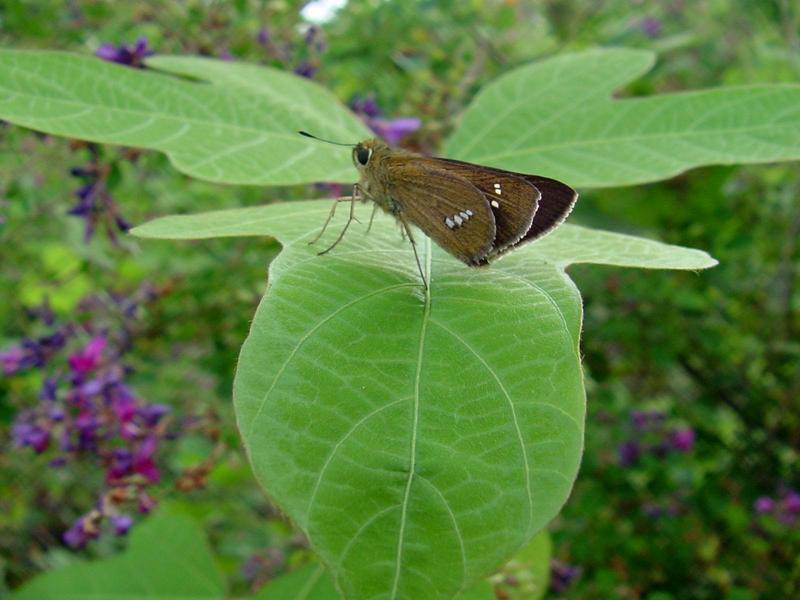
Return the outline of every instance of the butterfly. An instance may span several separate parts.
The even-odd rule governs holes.
[[[524,244],[543,237],[564,221],[576,203],[578,195],[571,187],[557,180],[541,176],[514,172],[451,159],[430,157],[395,148],[378,139],[369,139],[353,145],[352,160],[360,175],[351,198],[350,216],[340,234],[333,244],[318,254],[326,254],[341,241],[354,217],[354,202],[357,195],[374,203],[370,226],[376,210],[380,208],[397,219],[411,243],[423,283],[427,287],[410,225],[416,226],[443,249],[469,266],[477,267],[487,265],[497,258]],[[321,231],[310,243],[314,243],[321,237],[334,215],[338,201],[333,207]],[[320,139],[305,132],[299,132],[304,136]]]

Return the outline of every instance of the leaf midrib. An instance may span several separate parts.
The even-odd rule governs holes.
[[[131,115],[173,123],[186,123],[204,126],[217,126],[224,130],[228,129],[247,132],[251,134],[256,133],[262,138],[272,136],[297,142],[301,141],[296,133],[291,135],[277,131],[268,131],[256,129],[221,121],[202,120],[178,115],[150,113],[139,110],[128,108],[110,107],[106,105],[88,102],[82,102],[66,99],[58,99],[11,91],[7,88],[0,87],[0,90],[12,97],[30,98],[86,108],[98,108],[121,115]],[[20,117],[15,116],[14,119],[25,120],[30,123],[35,123],[41,120],[65,119],[74,118],[75,114],[70,115],[61,115],[54,117],[31,118],[26,116]],[[170,152],[177,152],[180,150],[170,149]],[[0,103],[5,99],[0,98]]]
[[[428,325],[430,321],[431,305],[432,268],[431,260],[432,254],[431,239],[426,237],[426,273],[427,285],[425,289],[425,302],[420,334],[413,401],[413,414],[411,431],[410,454],[410,462],[404,496],[401,506],[401,517],[399,530],[395,573],[390,600],[396,599],[400,579],[405,528],[412,484],[415,475],[416,465],[417,438],[419,419],[421,373],[423,364],[424,348]]]

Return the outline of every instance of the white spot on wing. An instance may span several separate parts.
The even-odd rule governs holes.
[[[455,215],[453,218],[455,222],[458,226],[461,226],[463,224],[463,220],[459,215]]]
[[[496,200],[492,200],[491,202],[491,206],[493,206],[495,208],[499,208],[499,204]]]
[[[453,229],[455,225],[454,221],[448,217],[445,220],[445,224],[451,229]]]

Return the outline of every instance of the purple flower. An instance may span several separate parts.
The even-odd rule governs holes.
[[[0,363],[3,369],[3,374],[12,375],[22,370],[34,367],[43,367],[52,356],[65,345],[67,337],[63,331],[56,331],[55,333],[41,337],[35,340],[27,339],[23,340],[21,345],[14,346],[0,354]]]
[[[563,594],[580,575],[581,571],[580,567],[575,566],[553,559],[550,566],[550,585],[553,591],[559,594]]]
[[[112,453],[110,464],[106,473],[106,479],[109,483],[113,483],[133,473],[133,455],[131,451],[125,448],[116,448]]]
[[[76,520],[74,524],[63,534],[63,539],[66,544],[74,548],[82,548],[89,540],[99,538],[99,531],[97,527],[91,520],[88,515],[84,515]]]
[[[23,422],[15,424],[12,429],[12,435],[17,446],[27,446],[31,448],[39,455],[48,448],[50,441],[50,432],[42,427]]]
[[[310,25],[306,30],[304,36],[304,40],[307,45],[311,45],[314,41],[317,36],[320,32],[320,28],[315,25]]]
[[[68,211],[68,214],[76,216],[85,216],[91,213],[94,208],[94,199],[98,182],[91,182],[93,183],[86,184],[75,190],[74,194],[80,201]]]
[[[153,404],[149,405],[146,405],[138,409],[138,414],[149,428],[155,427],[164,415],[170,412],[170,407],[162,404]]]
[[[624,466],[632,466],[638,461],[642,453],[642,448],[636,441],[630,440],[620,445],[618,450],[619,460],[620,464]]]
[[[63,541],[69,546],[73,548],[79,548],[84,546],[88,540],[83,531],[82,525],[81,525],[80,520],[72,525],[63,535]]]
[[[133,420],[137,413],[137,406],[136,399],[130,391],[128,387],[120,384],[114,387],[118,390],[113,396],[112,403],[112,407],[116,416],[120,423],[127,423]]]
[[[39,393],[39,398],[44,401],[55,402],[57,398],[57,394],[58,380],[52,377],[47,377],[43,383]]]
[[[262,27],[258,32],[256,37],[257,41],[260,45],[265,47],[269,44],[270,40],[270,36],[269,31],[266,27]]]
[[[155,436],[150,436],[144,439],[134,454],[134,462],[133,467],[135,472],[145,477],[149,482],[154,483],[160,480],[160,472],[153,459],[155,453],[157,442]]]
[[[318,68],[310,62],[306,60],[302,60],[294,69],[294,73],[302,77],[308,78],[312,78],[316,72]]]
[[[695,441],[695,434],[692,428],[686,428],[673,431],[670,435],[670,442],[673,448],[681,452],[690,452],[693,448]]]
[[[666,416],[663,412],[653,410],[649,411],[635,410],[630,412],[630,419],[631,423],[636,430],[643,431],[648,430],[660,424],[664,420]]]
[[[143,62],[145,58],[154,54],[154,51],[148,47],[148,41],[146,37],[139,37],[133,46],[122,44],[115,46],[110,43],[105,43],[99,47],[95,53],[96,56],[104,60],[136,68],[144,68]]]
[[[760,514],[767,514],[772,512],[775,506],[775,503],[773,499],[767,496],[761,496],[755,501],[754,506],[756,512]]]
[[[656,37],[660,34],[661,30],[661,22],[657,19],[653,17],[645,17],[641,22],[641,29],[647,36],[652,38]]]
[[[106,338],[102,336],[94,336],[88,343],[83,350],[70,356],[68,360],[69,365],[73,372],[79,375],[84,375],[91,371],[99,366],[102,356],[103,351],[107,344]]]
[[[800,514],[800,494],[792,490],[787,493],[783,500],[783,505],[785,510],[793,515]]]
[[[372,130],[378,135],[384,139],[391,145],[397,145],[403,138],[419,129],[421,125],[421,119],[414,117],[402,117],[393,119],[370,119],[366,122]]]
[[[306,31],[304,35],[304,42],[309,48],[319,53],[324,52],[327,46],[326,42],[322,36],[322,32],[321,28],[315,25],[311,25]]]
[[[75,419],[73,424],[78,434],[78,445],[80,449],[87,450],[94,449],[96,445],[97,433],[100,427],[100,422],[97,416],[91,410],[82,410]]]
[[[126,233],[132,228],[132,225],[119,214],[114,214],[114,221],[117,227],[121,232]]]
[[[117,515],[113,515],[110,519],[111,524],[115,534],[119,536],[127,534],[133,523],[132,517],[122,514]]]
[[[24,354],[22,350],[19,346],[13,346],[4,352],[0,353],[0,364],[2,364],[3,373],[7,375],[13,375],[21,369],[24,358]]]
[[[356,97],[350,103],[351,109],[358,114],[365,115],[366,117],[373,118],[377,117],[380,113],[374,94],[370,94],[367,96],[362,98]]]

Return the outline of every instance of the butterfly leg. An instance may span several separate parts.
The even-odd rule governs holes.
[[[335,198],[331,209],[321,229],[318,233],[312,240],[308,242],[308,245],[312,245],[320,239],[326,230],[329,224],[335,215],[336,209],[339,203],[348,200],[351,202],[351,208],[348,222],[345,226],[345,231],[349,225],[350,220],[357,220],[354,215],[354,206],[357,190],[360,194],[361,189],[358,184],[354,184],[353,188],[353,192],[349,198]],[[343,231],[342,233],[337,241],[334,245],[339,242],[344,233]],[[323,254],[333,247],[319,253],[319,254]]]
[[[326,230],[330,222],[334,216],[339,202],[344,199],[341,198],[334,199],[332,207],[321,229],[318,233],[312,240],[308,242],[308,245],[312,245],[318,241],[322,236]]]
[[[355,220],[354,210],[355,208],[356,194],[356,190],[360,190],[358,184],[354,185],[353,193],[350,199],[350,209],[348,218],[342,230],[334,243],[324,250],[319,252],[318,255],[324,255],[334,248],[343,238],[352,221]],[[336,205],[340,199],[337,199],[337,201],[329,217],[328,222],[332,218]],[[320,237],[318,236],[314,241]],[[325,225],[327,226],[327,221]]]
[[[408,238],[412,247],[419,273],[421,277],[425,291],[428,291],[428,285],[418,254],[415,241],[408,224],[402,216],[398,212],[397,216],[402,226],[404,233]]]
[[[378,208],[378,204],[377,203],[373,203],[373,208],[369,222],[368,227],[365,233],[369,233],[371,229],[373,222],[375,214]]]

